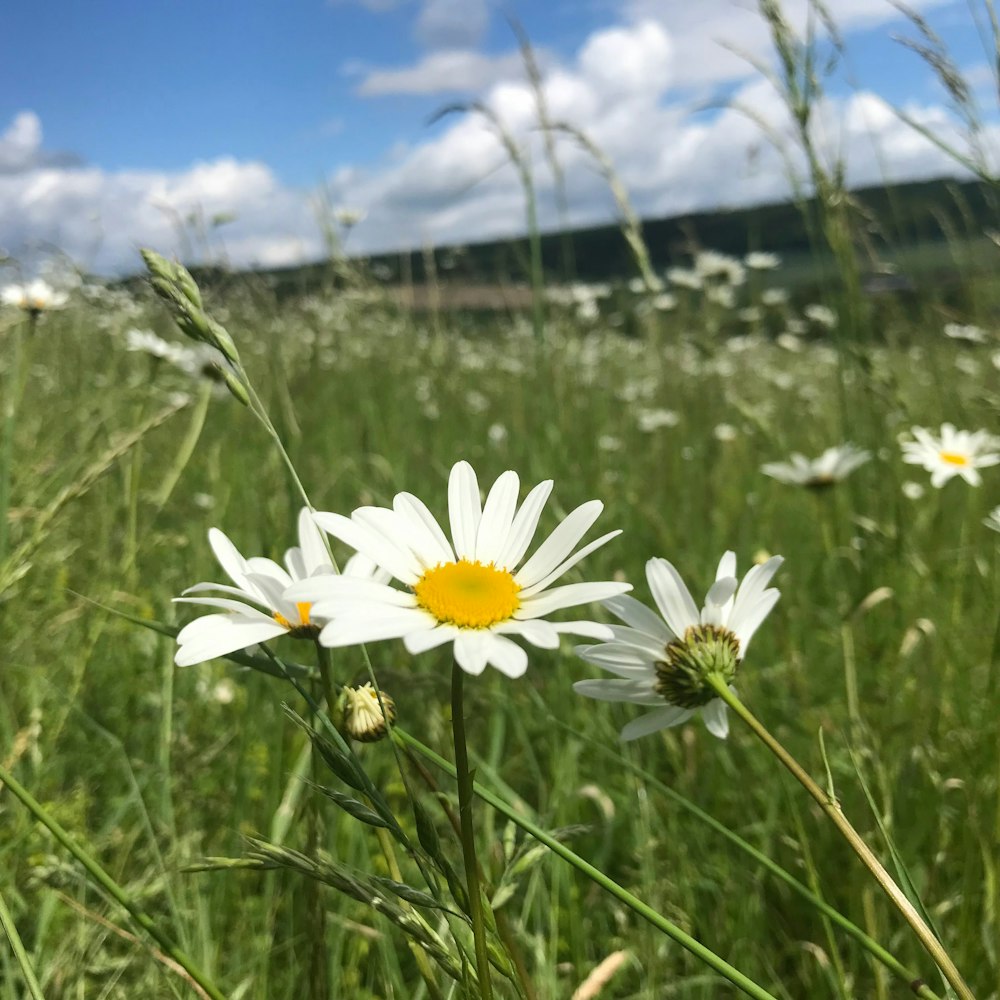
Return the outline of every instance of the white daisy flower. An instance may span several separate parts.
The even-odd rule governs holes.
[[[997,506],[989,513],[987,517],[983,519],[982,523],[993,531],[1000,532],[1000,506]]]
[[[367,212],[365,209],[347,206],[343,206],[336,209],[334,213],[334,217],[337,224],[346,229],[351,229],[360,224],[367,217]]]
[[[987,342],[987,336],[985,331],[980,327],[970,324],[962,324],[950,322],[944,325],[943,332],[945,336],[951,339],[963,341],[976,344],[982,344]]]
[[[760,467],[765,475],[787,484],[818,488],[826,487],[842,480],[872,457],[869,451],[858,448],[850,442],[826,449],[818,458],[810,459],[799,453],[794,453],[788,462],[767,463]]]
[[[177,635],[178,648],[174,661],[180,666],[193,665],[285,635],[315,638],[324,620],[314,617],[310,603],[287,600],[283,593],[293,583],[310,578],[336,574],[322,537],[308,509],[304,507],[298,518],[299,546],[290,548],[285,555],[285,567],[263,556],[245,559],[223,532],[215,528],[209,529],[209,542],[218,561],[235,586],[207,582],[199,583],[185,590],[185,596],[212,591],[228,596],[188,597],[174,598],[175,602],[200,604],[219,609],[218,613],[207,614],[190,622]],[[345,567],[344,576],[356,580],[373,580],[373,567],[364,557],[353,557]]]
[[[0,301],[7,305],[15,306],[26,312],[36,314],[48,310],[62,308],[68,301],[68,296],[66,292],[56,290],[43,279],[37,279],[27,284],[11,284],[0,290]]]
[[[585,680],[574,683],[574,690],[593,699],[643,705],[654,709],[626,724],[620,735],[625,742],[685,722],[698,710],[711,734],[724,739],[728,734],[727,707],[703,678],[712,673],[731,685],[751,638],[779,598],[779,590],[766,587],[784,559],[777,555],[752,568],[741,582],[736,579],[736,555],[728,550],[719,563],[714,585],[709,590],[701,612],[674,566],[665,559],[653,558],[646,563],[647,581],[662,619],[639,601],[622,595],[603,602],[625,625],[612,627],[613,641],[576,648],[582,658],[618,676],[614,679]]]
[[[1000,439],[984,430],[974,431],[958,431],[951,423],[943,423],[938,438],[923,427],[912,427],[911,432],[915,440],[902,442],[903,458],[904,463],[919,465],[931,473],[931,485],[938,489],[955,476],[960,476],[972,486],[979,486],[982,480],[977,469],[1000,464]]]
[[[781,263],[781,258],[776,254],[768,252],[758,251],[753,251],[744,256],[744,263],[746,267],[752,270],[772,270],[778,268]]]
[[[807,319],[821,326],[831,329],[837,325],[837,316],[835,312],[827,306],[819,304],[809,304],[804,308],[803,313]]]
[[[507,636],[517,636],[540,648],[557,648],[560,632],[603,639],[612,637],[610,627],[590,621],[551,622],[544,618],[552,612],[625,593],[632,586],[618,582],[574,583],[552,588],[551,584],[583,558],[620,533],[614,530],[573,551],[604,508],[600,501],[592,500],[573,510],[522,565],[553,483],[548,479],[532,489],[518,510],[519,479],[514,471],[503,472],[491,488],[482,506],[476,474],[466,461],[454,465],[449,481],[450,542],[425,504],[410,493],[399,493],[390,508],[360,507],[348,517],[332,513],[317,513],[316,522],[327,532],[355,548],[402,584],[402,588],[371,582],[326,577],[299,582],[288,591],[289,598],[314,602],[315,613],[331,619],[319,634],[322,645],[340,647],[399,637],[412,655],[452,642],[456,663],[469,674],[481,674],[488,663],[510,677],[522,676],[527,667],[527,653]]]
[[[170,359],[176,350],[176,346],[160,337],[152,331],[133,328],[126,331],[126,349],[130,352],[139,352],[146,353],[157,359]]]

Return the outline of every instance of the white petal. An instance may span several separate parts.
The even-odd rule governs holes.
[[[260,603],[262,597],[256,592],[252,592],[239,588],[215,583],[203,582],[192,586],[186,589],[182,592],[184,596],[194,593],[201,593],[211,591],[230,595],[241,599]]]
[[[416,607],[416,599],[412,593],[366,578],[335,575],[310,578],[293,584],[284,591],[283,597],[293,602],[306,602],[368,601],[403,607]]]
[[[576,647],[575,652],[586,661],[620,677],[637,680],[642,679],[653,680],[656,674],[654,664],[633,648],[613,643],[602,643],[594,645]]]
[[[665,629],[666,641],[652,637],[641,631],[627,626],[612,625],[610,629],[612,634],[612,642],[623,643],[641,650],[651,661],[661,660],[665,659],[665,651],[666,645],[675,638]]]
[[[540,483],[531,490],[514,518],[509,534],[507,545],[497,556],[496,566],[512,570],[520,562],[532,541],[540,515],[553,487],[553,480],[547,480]]]
[[[319,640],[324,646],[339,647],[404,637],[409,634],[432,629],[438,624],[432,616],[417,610],[388,609],[385,615],[352,620],[346,619],[336,619],[325,626],[320,633]]]
[[[728,619],[732,599],[739,582],[733,577],[724,577],[716,580],[706,596],[705,605],[701,614],[701,624],[725,625]]]
[[[435,517],[421,500],[412,494],[404,492],[396,495],[393,501],[393,507],[397,514],[407,525],[412,534],[413,548],[424,558],[429,567],[455,561],[455,556],[452,548]]]
[[[625,702],[651,706],[664,704],[663,696],[657,694],[648,680],[615,679],[580,680],[572,685],[575,692],[593,699],[614,702]]]
[[[460,630],[455,626],[448,624],[441,624],[434,628],[414,633],[404,636],[404,645],[409,653],[415,655],[437,647],[453,639],[458,635]]]
[[[668,628],[660,617],[656,615],[653,611],[633,597],[626,595],[621,595],[604,601],[604,606],[629,626],[654,638],[660,640],[665,644],[677,637]]]
[[[273,616],[241,602],[226,598],[214,598],[210,597],[194,598],[181,597],[172,599],[174,603],[188,603],[211,607],[219,608],[229,612],[244,616],[251,621],[261,621],[274,622]]]
[[[461,630],[454,643],[454,650],[455,660],[462,669],[469,674],[478,675],[484,671],[487,664],[487,653],[489,633],[478,630]]]
[[[266,577],[279,583],[282,588],[289,586],[292,581],[286,570],[273,560],[265,557],[252,557],[246,560],[247,577],[251,579],[255,577]]]
[[[554,649],[559,647],[559,634],[553,623],[542,620],[529,619],[524,621],[510,620],[499,624],[493,628],[494,632],[500,634],[511,634],[518,635],[537,647],[547,649]]]
[[[449,480],[448,497],[450,524],[456,556],[460,559],[475,560],[476,540],[481,517],[480,497],[476,474],[468,462],[460,461],[453,467]]]
[[[656,604],[667,624],[676,637],[682,638],[687,628],[700,623],[700,616],[688,589],[672,564],[663,558],[652,558],[646,564],[647,579]]]
[[[276,622],[252,621],[221,615],[212,617],[215,628],[198,635],[197,639],[179,645],[174,662],[179,666],[193,665],[240,650],[284,634],[286,630]]]
[[[736,556],[734,551],[726,551],[722,557],[718,566],[716,577],[717,581],[727,577],[736,577]]]
[[[735,599],[733,611],[738,615],[741,604],[748,606],[754,604],[766,588],[772,578],[784,561],[781,556],[774,556],[761,565],[756,565],[749,570],[741,583]]]
[[[546,591],[523,603],[513,616],[519,620],[542,617],[554,611],[580,604],[600,601],[631,589],[631,584],[608,581],[569,584]]]
[[[528,656],[525,650],[517,644],[501,635],[489,632],[489,638],[487,645],[487,662],[509,678],[520,678],[526,671],[528,664]]]
[[[717,698],[704,705],[701,710],[702,717],[708,731],[717,738],[726,739],[728,735],[729,729],[727,706],[721,699]]]
[[[603,509],[603,503],[597,499],[585,503],[573,510],[542,544],[515,575],[516,582],[522,587],[527,588],[540,581],[554,569],[572,550],[597,519]]]
[[[669,705],[663,708],[658,709],[634,719],[623,728],[620,735],[622,741],[631,741],[665,728],[669,728],[684,723],[693,714],[692,710],[682,708],[678,706]]]
[[[641,667],[651,672],[657,659],[644,650],[627,643],[611,641],[594,644],[586,647],[587,653],[581,653],[588,662],[601,665],[608,664],[631,667]]]
[[[745,656],[750,640],[760,625],[775,605],[780,596],[780,592],[776,589],[767,590],[754,606],[747,608],[741,608],[738,620],[730,623],[730,627],[736,636],[739,643],[741,658]]]
[[[613,640],[613,633],[611,627],[604,624],[585,620],[575,620],[573,621],[563,621],[550,623],[560,635],[566,634],[605,641]]]
[[[424,559],[422,553],[415,548],[413,534],[408,529],[408,523],[392,509],[374,506],[364,506],[352,511],[351,519],[354,523],[359,524],[381,536],[408,561],[411,569],[419,575],[426,569],[437,564],[436,554],[432,554],[430,559]]]
[[[523,589],[521,595],[523,599],[543,590],[560,577],[574,565],[588,555],[621,533],[621,528],[610,532],[589,543],[578,550],[566,559],[539,581]]]
[[[287,549],[284,555],[284,562],[290,577],[293,581],[304,579],[310,575],[307,570],[303,553],[301,548],[296,545]]]
[[[507,545],[516,507],[519,490],[519,478],[515,472],[508,470],[497,479],[490,490],[483,508],[477,534],[475,549],[475,558],[484,564],[494,563]]]
[[[368,557],[360,553],[356,553],[348,559],[342,571],[344,577],[359,579],[368,579],[387,584],[392,579],[392,575],[384,569],[379,568],[377,564]]]
[[[288,602],[284,600],[283,595],[290,583],[284,584],[272,577],[249,572],[247,576],[248,583],[254,586],[261,594],[264,599],[263,603],[268,608],[285,613],[289,606]]]
[[[335,513],[321,512],[314,515],[316,522],[323,530],[344,542],[367,557],[401,581],[407,584],[415,584],[421,575],[421,569],[410,551],[401,552],[382,535],[350,519]]]
[[[302,507],[298,517],[298,533],[300,549],[306,576],[312,576],[333,571],[332,561],[325,542],[319,529],[313,519],[312,512],[306,507]]]
[[[209,543],[216,558],[224,570],[238,587],[245,587],[245,578],[246,564],[243,557],[230,540],[221,530],[213,527],[208,532]]]

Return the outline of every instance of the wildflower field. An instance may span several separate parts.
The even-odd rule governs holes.
[[[532,551],[578,507],[598,498],[575,535],[621,532],[564,572],[559,584],[584,585],[572,617],[585,637],[523,643],[528,664],[500,655],[463,685],[468,751],[477,782],[509,806],[508,816],[479,799],[472,814],[497,996],[722,997],[740,988],[510,819],[524,818],[753,981],[767,997],[897,997],[917,992],[831,915],[838,911],[937,996],[947,995],[933,960],[828,819],[738,717],[698,707],[673,726],[654,667],[639,704],[595,701],[608,662],[580,619],[605,625],[619,620],[591,600],[623,591],[654,609],[645,562],[668,559],[701,606],[723,551],[736,553],[735,578],[771,558],[780,598],[728,676],[740,699],[835,800],[918,906],[977,997],[998,995],[998,883],[997,536],[984,521],[998,501],[994,439],[939,439],[943,421],[971,431],[996,426],[996,338],[988,327],[946,336],[932,300],[917,319],[890,311],[864,341],[843,336],[832,318],[759,291],[740,329],[707,331],[700,290],[664,311],[635,294],[638,335],[623,336],[614,315],[581,320],[576,306],[549,303],[541,340],[525,318],[420,317],[387,304],[375,288],[359,285],[281,304],[251,275],[206,298],[205,310],[237,343],[242,366],[315,509],[344,515],[360,507],[389,507],[401,491],[421,499],[449,537],[449,470],[468,461],[486,493],[506,469],[518,472],[508,504],[553,479]],[[386,729],[378,708],[360,711],[376,732],[350,732],[340,687],[378,683],[401,731],[452,760],[450,679],[459,641],[412,653],[386,630],[341,586],[325,595],[341,633],[326,653],[331,691],[317,680],[315,636],[257,601],[277,662],[253,653],[258,670],[222,658],[177,668],[177,641],[137,621],[185,625],[207,609],[171,601],[198,581],[233,583],[213,556],[207,533],[219,528],[242,555],[278,558],[295,543],[303,500],[271,435],[221,383],[201,377],[192,349],[154,294],[92,289],[55,311],[4,314],[7,522],[0,571],[4,633],[2,763],[163,936],[154,940],[7,787],[2,800],[2,901],[44,996],[410,997],[479,995],[453,778],[399,738],[337,745],[315,715],[329,693],[344,733],[365,739]],[[4,996],[25,996],[21,965],[3,951]],[[206,992],[164,948],[168,940],[219,993]],[[748,296],[745,266],[730,260],[724,287]],[[661,716],[640,740],[618,738],[651,708]],[[325,532],[340,567],[355,550]],[[780,288],[781,271],[768,263],[766,287]],[[319,525],[350,535],[331,513]],[[814,467],[808,458],[849,441]],[[263,634],[214,646],[253,646]]]
[[[846,169],[818,141],[822,81],[844,47],[823,3],[812,0],[803,38],[773,0],[758,3],[775,60],[762,70],[784,105],[790,185],[814,254],[786,259],[756,230],[733,255],[689,239],[662,268],[610,160],[582,129],[549,118],[529,41],[517,33],[538,116],[529,137],[514,136],[486,103],[445,108],[484,119],[524,189],[526,241],[509,256],[521,270],[499,282],[449,279],[433,251],[398,268],[344,254],[362,211],[331,213],[328,262],[286,274],[186,267],[150,248],[135,257],[140,279],[100,280],[71,268],[0,266],[0,997],[34,1000],[491,1000],[1000,999],[1000,347],[996,178],[986,122],[943,45],[917,13],[903,11],[916,35],[908,42],[952,98],[941,132],[891,109],[978,183],[974,198],[919,209],[941,225],[932,242],[890,241],[906,220],[879,220],[845,186]],[[599,284],[572,281],[572,254],[550,268],[538,225],[535,157],[560,179],[553,136],[577,143],[609,188],[620,222],[615,244],[629,270]],[[982,32],[1000,52],[1000,29],[990,4]]]

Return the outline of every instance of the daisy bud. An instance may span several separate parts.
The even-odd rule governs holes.
[[[364,743],[375,742],[383,738],[387,731],[387,717],[390,724],[396,719],[395,701],[385,692],[376,692],[370,682],[358,687],[345,687],[337,700],[334,711],[334,723],[345,737]],[[382,710],[384,705],[385,715]]]

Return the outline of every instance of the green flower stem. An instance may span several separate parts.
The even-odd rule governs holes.
[[[474,787],[469,765],[464,721],[463,670],[456,661],[452,667],[451,705],[462,846],[476,956],[477,973],[482,1000],[491,1000],[493,996],[476,852],[472,808],[474,796]]]
[[[701,961],[755,1000],[777,1000],[774,996],[603,873],[531,821],[499,797],[480,785],[473,783],[472,788],[475,794],[551,851],[611,894],[652,925],[685,948]],[[453,765],[408,733],[398,727],[392,727],[393,738],[417,752],[443,771],[455,777],[457,772]]]
[[[960,1000],[975,1000],[973,994],[942,945],[903,892],[842,812],[839,802],[820,787],[731,690],[721,677],[708,675],[706,680],[732,711],[741,718],[809,793],[831,820],[911,927]]]
[[[226,1000],[225,994],[220,991],[181,949],[176,946],[160,929],[150,915],[128,896],[124,891],[86,850],[74,841],[67,832],[43,806],[0,764],[0,779],[32,814],[53,836],[84,868],[96,884],[100,886],[127,911],[134,921],[151,936],[165,953],[187,972],[191,979],[198,984],[212,1000]]]
[[[12,951],[19,966],[31,1000],[44,1000],[44,996],[32,966],[28,955],[21,940],[11,913],[2,894],[0,894],[0,925],[6,935]]]
[[[327,714],[332,718],[337,697],[334,683],[332,679],[332,660],[330,649],[322,645],[317,639],[315,643],[321,688],[326,705]]]

